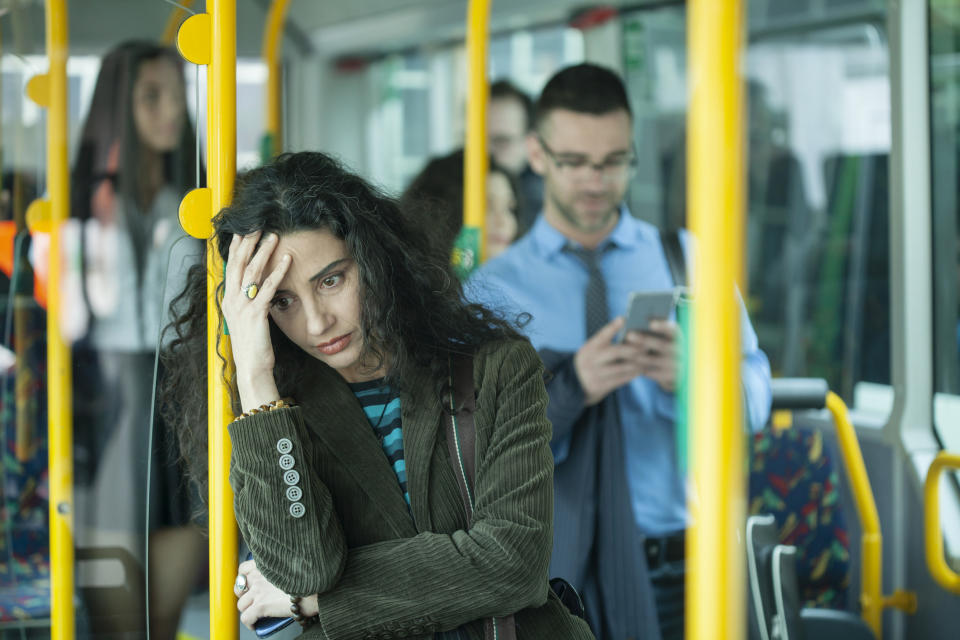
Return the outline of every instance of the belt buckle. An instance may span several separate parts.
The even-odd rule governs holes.
[[[665,560],[665,538],[659,538],[649,537],[644,540],[644,546],[648,567],[650,569],[654,569],[660,566]]]

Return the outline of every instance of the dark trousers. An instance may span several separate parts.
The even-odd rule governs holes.
[[[645,547],[659,623],[663,640],[682,640],[684,636],[685,596],[685,560],[683,548],[683,532],[662,538],[648,538],[645,543]]]

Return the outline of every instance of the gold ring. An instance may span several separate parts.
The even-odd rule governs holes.
[[[255,299],[258,293],[259,289],[257,283],[250,283],[243,287],[242,291],[247,298],[251,300]]]

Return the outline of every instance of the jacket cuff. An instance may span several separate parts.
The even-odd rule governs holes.
[[[240,463],[244,466],[252,462],[259,462],[263,455],[263,450],[276,450],[279,440],[284,437],[289,438],[300,435],[297,430],[299,407],[284,407],[254,414],[241,420],[235,420],[228,425],[228,430],[234,450],[234,455]],[[247,455],[248,451],[255,455]]]

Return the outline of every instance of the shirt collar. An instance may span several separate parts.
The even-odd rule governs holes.
[[[620,207],[619,220],[605,240],[601,242],[600,247],[610,244],[619,248],[635,248],[643,241],[641,237],[645,231],[642,226],[632,215],[626,205],[622,203]],[[530,232],[540,252],[546,257],[551,257],[572,242],[559,231],[546,221],[545,217],[541,212]]]

